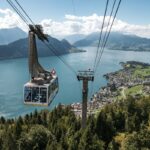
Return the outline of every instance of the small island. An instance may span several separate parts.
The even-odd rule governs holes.
[[[129,61],[125,62],[120,62],[120,64],[122,67],[123,68],[115,72],[105,74],[104,76],[108,81],[107,85],[101,88],[100,89],[100,90],[96,92],[88,103],[88,114],[94,114],[100,111],[100,107],[101,108],[105,105],[114,101],[125,99],[130,96],[131,96],[134,98],[138,99],[142,97],[148,97],[150,94],[150,64],[141,62],[133,61]],[[82,106],[82,104],[80,103],[74,103],[72,104],[71,105],[73,111],[74,111],[77,116],[81,116]]]

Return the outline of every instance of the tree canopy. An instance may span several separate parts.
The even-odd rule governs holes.
[[[31,149],[36,150],[79,150],[105,150],[103,149],[114,150],[121,149],[125,150],[150,149],[150,97],[145,98],[137,99],[129,97],[125,100],[117,101],[107,105],[102,108],[97,116],[89,116],[87,120],[87,125],[85,129],[81,129],[81,119],[76,117],[69,106],[64,107],[63,109],[61,105],[51,111],[43,110],[39,112],[36,109],[33,113],[27,114],[23,117],[19,117],[16,119],[6,119],[3,117],[0,118],[0,149],[5,150],[27,150]]]

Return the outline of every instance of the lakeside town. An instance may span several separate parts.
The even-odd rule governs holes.
[[[104,76],[107,80],[108,81],[107,85],[99,89],[100,90],[96,92],[88,102],[87,105],[87,113],[88,115],[95,114],[100,111],[100,108],[107,104],[117,100],[126,99],[126,97],[131,96],[132,96],[138,99],[139,98],[142,96],[146,96],[145,97],[150,95],[150,64],[141,62],[131,61],[127,61],[126,63],[122,62],[120,62],[120,64],[122,67],[123,68],[115,72],[105,74]],[[82,113],[82,103],[73,103],[72,102],[71,107],[73,111],[76,115],[77,116],[81,117]]]

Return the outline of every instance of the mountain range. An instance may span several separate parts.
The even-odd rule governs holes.
[[[150,51],[150,39],[139,37],[134,35],[130,35],[117,32],[111,32],[107,43],[106,48],[114,50],[118,50],[135,51]],[[93,33],[87,36],[83,39],[79,40],[74,43],[74,45],[78,47],[87,46],[96,46],[98,45],[98,41],[100,34],[101,33]]]
[[[87,36],[83,34],[72,34],[74,35],[69,35],[58,38],[61,39],[66,39],[68,42],[72,44],[76,42],[77,41],[78,41],[83,39]]]
[[[42,42],[41,41],[37,39],[37,47],[38,53],[40,57],[51,56],[56,54],[59,55],[70,53],[79,52],[83,52],[83,50],[78,49],[74,46],[73,46],[66,40],[65,39],[61,41],[57,40],[57,39],[50,36],[48,37],[49,41],[48,45],[49,45],[49,48]],[[18,58],[27,57],[28,55],[28,38],[22,38],[24,39],[20,39],[14,42],[10,43],[6,45],[0,45],[0,59],[7,59]],[[52,52],[55,51],[55,54]],[[52,44],[49,44],[50,42]]]
[[[8,44],[15,41],[20,39],[23,38],[27,37],[27,36],[26,32],[22,31],[20,28],[16,27],[14,28],[4,29],[0,29],[0,45]]]
[[[77,52],[82,52],[84,51],[76,48],[76,47],[97,46],[100,33],[93,33],[88,35],[76,34],[64,37],[66,39],[60,40],[50,36],[48,37],[50,45],[49,44],[50,49],[47,48],[41,41],[37,39],[37,47],[39,56],[43,57],[44,56],[50,56],[55,54],[51,51],[54,51],[58,55]],[[28,42],[27,33],[26,33],[19,28],[13,28],[9,29],[0,29],[0,59],[16,58],[27,57],[28,55]],[[129,35],[117,32],[111,32],[106,47],[107,49],[133,51],[150,51],[150,39],[140,37],[133,35]],[[75,44],[70,44],[70,43],[74,43]]]

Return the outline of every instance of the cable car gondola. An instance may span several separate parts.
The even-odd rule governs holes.
[[[55,70],[53,68],[50,72],[45,70],[44,69],[40,64],[38,60],[38,55],[36,45],[36,36],[41,40],[43,41],[48,40],[45,34],[43,34],[43,31],[41,26],[39,25],[29,25],[30,30],[29,31],[29,72],[31,77],[30,81],[25,84],[24,87],[24,103],[26,104],[37,105],[41,105],[48,106],[52,101],[56,95],[58,91],[58,78]]]

